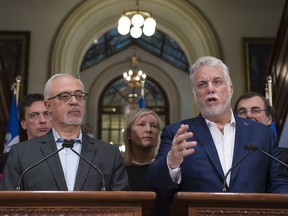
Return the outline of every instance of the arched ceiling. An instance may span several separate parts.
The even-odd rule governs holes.
[[[123,11],[132,7],[131,0],[111,0],[107,1],[97,0],[88,0],[78,5],[63,22],[56,36],[51,55],[51,74],[62,72],[78,75],[80,70],[82,60],[85,53],[94,39],[117,26],[118,19]],[[190,2],[183,1],[151,0],[147,0],[139,3],[142,8],[150,8],[157,23],[157,28],[166,34],[171,36],[183,49],[187,58],[189,63],[193,62],[198,56],[207,55],[219,56],[220,53],[216,37],[212,28],[202,15]]]
[[[178,68],[183,71],[189,73],[189,64],[184,52],[175,40],[168,35],[158,30],[150,37],[143,35],[139,38],[135,39],[129,35],[120,35],[115,27],[98,38],[90,46],[84,55],[80,70],[82,71],[89,68],[106,59],[124,50],[131,46],[138,46],[150,53],[163,60]],[[137,50],[135,50],[135,54],[137,57]]]

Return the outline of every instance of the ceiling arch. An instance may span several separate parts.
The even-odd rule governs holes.
[[[131,0],[108,0],[104,1],[100,0],[88,0],[78,5],[66,18],[63,22],[58,31],[52,48],[51,57],[51,73],[54,74],[60,72],[69,73],[75,75],[79,74],[82,59],[88,47],[96,37],[97,38],[108,30],[116,27],[118,18],[124,10],[132,8]],[[210,25],[203,16],[192,4],[185,1],[147,0],[139,3],[141,8],[148,8],[152,11],[153,15],[157,22],[157,28],[174,38],[184,51],[189,62],[192,63],[198,56],[207,55],[220,56],[220,50],[218,46],[216,35]]]
[[[81,63],[86,52],[92,42],[103,34],[111,29],[116,28],[118,20],[124,10],[133,8],[134,4],[131,0],[88,0],[81,3],[72,11],[68,15],[59,28],[52,45],[50,70],[52,75],[56,73],[68,73],[76,76],[80,76]],[[185,53],[189,64],[193,63],[197,57],[205,55],[212,55],[220,58],[220,51],[217,38],[211,26],[199,10],[190,3],[186,1],[146,0],[140,2],[141,9],[150,10],[157,22],[156,28],[168,35],[176,41]],[[192,110],[193,116],[199,111],[195,103],[191,102],[191,106],[181,106],[181,99],[180,97],[177,105],[172,99],[168,102],[175,107],[171,107],[171,113],[176,118],[170,117],[171,121],[177,120],[180,113],[186,110]],[[168,88],[168,94],[178,95],[180,91],[182,95],[192,94],[190,92],[186,92],[181,91],[181,85],[174,80],[180,79],[186,82],[185,86],[189,86],[189,74],[185,75],[185,78],[181,77],[171,77],[172,72],[169,74],[164,74],[167,80],[173,80],[175,89]],[[119,56],[116,63],[126,60],[126,56]],[[88,110],[94,108],[89,106]],[[91,78],[86,81],[91,82]],[[81,72],[81,80],[83,75]],[[100,75],[97,72],[96,76]],[[166,72],[165,68],[162,69]]]

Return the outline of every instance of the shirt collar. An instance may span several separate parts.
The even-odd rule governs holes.
[[[65,138],[66,137],[60,137],[56,130],[53,128],[52,127],[52,131],[54,138],[55,142],[57,143],[61,143],[62,144]],[[79,137],[77,137],[73,138],[74,142],[80,144],[82,143],[82,130],[80,130]]]
[[[232,126],[235,126],[236,124],[234,116],[232,109],[230,109],[231,111],[231,119],[229,123],[228,124]],[[214,124],[215,124],[215,123],[207,119],[205,119],[205,121],[208,127]]]

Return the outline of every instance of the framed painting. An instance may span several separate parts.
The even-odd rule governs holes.
[[[28,76],[29,53],[30,39],[30,32],[24,31],[0,31],[0,99],[1,97],[0,109],[2,114],[0,118],[0,151],[4,141],[9,114],[9,111],[13,93],[11,89],[13,84],[16,80],[16,77],[21,77],[18,99],[20,101],[27,92]]]
[[[25,93],[26,94],[27,90],[28,76],[29,50],[30,40],[30,32],[24,31],[0,31],[0,45],[1,67],[1,77],[2,79],[1,84],[7,88],[10,89],[12,85],[15,81],[16,77],[21,77],[21,82],[19,96],[21,99]]]
[[[275,39],[271,38],[243,38],[245,62],[245,67],[247,79],[247,91],[253,91],[265,95],[265,88],[266,78],[268,70],[269,62],[271,58],[275,41]]]

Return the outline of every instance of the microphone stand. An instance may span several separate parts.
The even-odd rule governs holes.
[[[82,159],[96,170],[98,171],[101,176],[102,180],[102,189],[100,190],[105,191],[106,191],[105,180],[104,176],[101,170],[92,163],[86,159],[86,158],[81,155],[76,151],[73,148],[74,144],[74,140],[64,140],[63,144],[63,148],[69,148],[77,155]]]
[[[36,163],[33,164],[24,170],[24,171],[21,175],[18,181],[16,188],[17,191],[20,191],[21,190],[21,186],[22,180],[25,174],[30,170],[39,164],[48,159],[59,152],[65,148],[66,148],[64,145],[63,147],[47,156],[42,159]]]
[[[245,149],[250,151],[253,150],[251,151],[256,151],[256,150],[263,153],[267,156],[273,159],[283,165],[287,168],[288,168],[288,165],[272,155],[263,150],[258,147],[254,145],[245,145],[244,147]]]
[[[245,158],[254,150],[251,149],[246,153],[232,166],[227,172],[224,178],[222,190],[222,192],[227,192],[227,185],[226,181],[228,176],[235,167]]]

